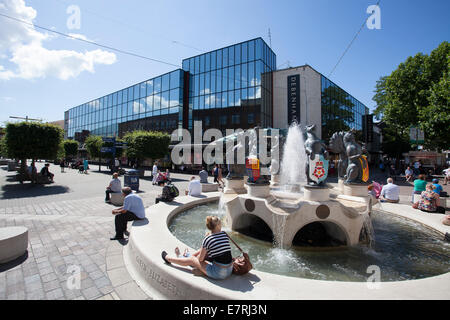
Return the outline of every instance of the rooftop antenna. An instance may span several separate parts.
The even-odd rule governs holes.
[[[272,41],[270,27],[268,30],[269,45],[270,49],[272,46]]]

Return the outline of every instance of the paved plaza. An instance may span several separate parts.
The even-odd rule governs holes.
[[[76,170],[66,169],[62,174],[59,167],[52,164],[49,170],[55,174],[55,183],[47,185],[31,185],[28,181],[22,185],[14,180],[15,172],[8,172],[6,166],[0,167],[0,227],[11,226],[26,226],[29,231],[29,241],[27,255],[7,264],[0,265],[0,300],[23,299],[150,299],[137,285],[128,273],[123,260],[123,247],[128,243],[108,240],[114,233],[114,217],[110,212],[115,207],[104,202],[104,191],[111,178],[110,172],[104,167],[100,173],[97,165],[91,165],[89,174],[81,174]],[[154,204],[155,197],[161,193],[162,188],[151,184],[150,171],[146,171],[146,177],[140,180],[140,194],[146,208]],[[183,196],[191,174],[172,174],[172,179]],[[401,186],[401,203],[408,203],[412,188],[410,183],[398,182]],[[80,288],[73,288],[70,284],[73,268],[80,271]],[[374,175],[376,181],[384,182],[386,177],[382,174]],[[36,163],[39,171],[45,163]],[[444,190],[450,193],[450,186],[444,186]],[[124,178],[120,177],[123,186]],[[334,184],[331,177],[330,184]]]
[[[98,172],[98,165],[91,165],[89,174],[81,174],[76,170],[66,169],[62,174],[59,167],[51,164],[50,171],[55,173],[55,183],[46,185],[31,185],[28,181],[22,185],[12,180],[16,172],[8,172],[6,166],[0,167],[0,227],[11,226],[26,226],[29,232],[29,242],[27,256],[0,266],[0,299],[151,299],[139,289],[129,275],[124,265],[122,253],[124,243],[108,240],[114,233],[114,217],[110,212],[115,207],[104,202],[104,191],[111,178],[109,171],[103,166],[103,172]],[[146,208],[154,204],[155,197],[161,193],[161,187],[153,186],[147,170],[146,177],[140,180],[140,194]],[[186,189],[190,175],[172,174],[172,178],[181,193]],[[81,280],[79,289],[74,289],[67,283],[74,267],[81,271]],[[44,163],[37,163],[37,170],[41,169]],[[119,177],[123,185],[123,177]]]

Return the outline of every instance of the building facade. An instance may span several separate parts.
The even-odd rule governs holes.
[[[363,127],[363,115],[369,114],[369,109],[363,104],[310,66],[306,65],[297,67],[280,70],[272,72],[273,90],[273,127],[278,128],[288,128],[291,123],[295,121],[303,126],[315,124],[317,136],[326,142],[334,132],[354,129],[358,132],[362,133]]]
[[[287,129],[294,120],[303,125],[316,123],[318,136],[326,141],[334,131],[354,129],[362,131],[362,115],[368,114],[368,108],[324,76],[309,66],[276,70],[276,55],[262,38],[256,38],[182,60],[182,68],[141,82],[77,106],[66,111],[64,118],[65,138],[74,138],[81,141],[90,134],[94,135],[123,137],[126,132],[139,129],[172,132],[177,129],[193,129],[193,121],[201,121],[203,130],[214,127],[225,133],[225,129],[245,129],[257,126]]]
[[[276,69],[276,55],[261,38],[257,38],[186,59],[182,63],[183,69],[179,69],[120,90],[65,111],[64,124],[66,138],[80,137],[82,132],[102,136],[123,136],[126,132],[138,129],[164,131],[170,133],[179,128],[192,129],[194,120],[202,121],[204,129],[213,128],[224,130],[228,128],[248,128],[256,126],[270,126],[272,113],[270,86],[264,87],[261,82],[262,74]]]

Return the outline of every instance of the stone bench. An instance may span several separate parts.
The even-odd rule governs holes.
[[[202,188],[202,192],[214,192],[218,191],[218,184],[216,183],[201,183]]]
[[[450,208],[450,197],[440,197],[440,206],[447,208]],[[414,194],[414,198],[413,202],[415,203],[422,199],[420,194]]]
[[[110,198],[111,204],[112,204],[116,206],[122,206],[124,201],[124,197],[122,193],[112,193],[110,194]]]
[[[15,259],[21,256],[26,252],[28,245],[28,228],[21,226],[15,226],[13,227],[8,227],[0,228],[0,264],[6,263]]]

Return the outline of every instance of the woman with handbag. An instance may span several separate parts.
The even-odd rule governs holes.
[[[215,216],[208,216],[206,219],[206,227],[211,231],[203,240],[201,249],[189,257],[177,258],[173,257],[169,257],[166,251],[162,251],[162,257],[165,262],[169,264],[173,263],[182,266],[190,266],[200,270],[204,274],[211,278],[220,280],[228,278],[233,273],[233,263],[230,244],[228,235],[223,231],[221,229],[221,222],[219,218]],[[207,257],[209,261],[205,261]]]

